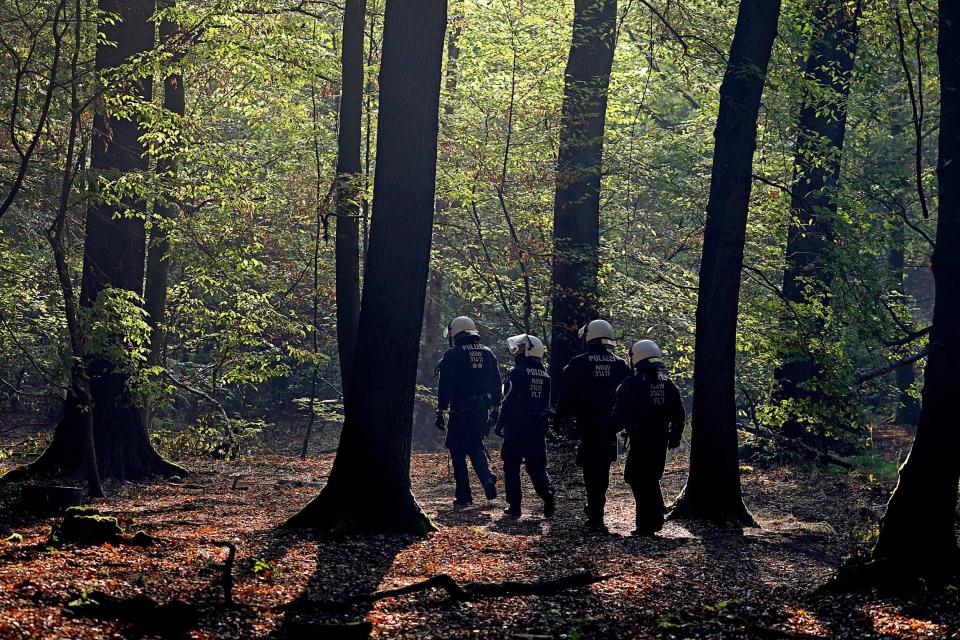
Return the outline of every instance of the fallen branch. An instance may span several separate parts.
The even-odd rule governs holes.
[[[416,583],[397,588],[350,596],[344,599],[318,602],[305,602],[287,606],[300,608],[341,609],[356,605],[368,605],[380,600],[437,589],[443,589],[451,600],[457,602],[470,602],[488,598],[535,595],[548,595],[568,589],[586,586],[610,579],[614,575],[598,575],[587,570],[553,579],[539,580],[532,582],[505,581],[497,583],[471,582],[461,585],[453,578],[446,574],[441,574]]]

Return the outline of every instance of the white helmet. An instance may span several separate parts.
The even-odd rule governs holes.
[[[471,318],[464,316],[460,316],[450,322],[444,332],[444,337],[445,337],[452,341],[458,334],[465,332],[474,335],[478,335],[476,324]]]
[[[579,335],[584,341],[588,343],[593,340],[598,339],[603,339],[604,344],[612,344],[614,340],[614,331],[612,325],[606,320],[598,319],[590,322],[579,330]]]
[[[647,360],[654,362],[661,361],[662,353],[658,345],[653,340],[641,340],[633,344],[629,352],[632,365],[636,365],[642,361]]]
[[[521,352],[528,357],[532,357],[543,358],[545,354],[545,347],[542,341],[535,336],[527,334],[521,334],[507,338],[507,344],[509,351],[512,355],[516,355]]]

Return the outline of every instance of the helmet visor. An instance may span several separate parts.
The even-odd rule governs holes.
[[[511,355],[515,355],[522,349],[526,349],[532,345],[527,334],[520,334],[507,338],[507,343],[508,349]]]

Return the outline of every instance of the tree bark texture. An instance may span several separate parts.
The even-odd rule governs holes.
[[[616,41],[617,0],[575,0],[572,38],[565,72],[559,154],[557,162],[554,211],[552,286],[551,369],[556,376],[580,349],[578,329],[597,315],[597,282],[599,265],[600,191],[604,131],[609,83]]]
[[[336,231],[335,243],[337,320],[337,335],[342,385],[345,398],[349,396],[349,389],[358,334],[360,303],[359,227],[362,173],[361,154],[361,126],[363,109],[365,0],[346,0],[342,32],[342,86],[339,117],[338,148],[335,191]]]
[[[776,34],[780,8],[779,0],[742,0],[740,6],[727,69],[720,90],[720,105],[715,135],[715,146],[700,273],[695,354],[692,448],[688,481],[673,511],[675,517],[700,518],[749,525],[756,524],[742,502],[738,452],[737,415],[735,388],[736,336],[739,296],[751,183],[753,155],[756,147],[757,119],[771,50]]]
[[[100,475],[105,478],[133,480],[155,475],[184,474],[184,470],[164,460],[151,445],[139,408],[135,406],[127,386],[127,377],[103,357],[91,356],[87,363],[93,407],[93,426],[96,454]],[[120,206],[97,202],[87,209],[81,288],[79,298],[81,306],[91,308],[105,288],[122,289],[142,296],[146,245],[144,222],[142,216],[124,217],[120,215],[126,208],[143,213],[144,202],[124,202]],[[118,0],[100,0],[98,9],[118,15],[119,21],[100,26],[108,42],[97,44],[95,65],[98,72],[108,74],[131,58],[150,51],[154,45],[153,0],[122,2]],[[136,119],[115,118],[99,110],[95,115],[91,152],[91,169],[110,177],[123,173],[148,170],[148,163],[140,140],[141,130]],[[73,455],[70,445],[61,447],[55,441],[45,464],[68,469],[71,464],[56,458]],[[153,97],[150,77],[135,80],[125,89],[145,101]],[[75,405],[77,397],[70,393],[65,403],[63,422],[81,419],[84,411]],[[71,431],[57,427],[57,433]]]
[[[446,12],[446,0],[410,0],[404,3],[390,2],[386,4],[381,69],[374,199],[359,326],[361,335],[371,337],[357,342],[354,382],[350,387],[339,447],[327,485],[313,501],[287,522],[287,526],[311,527],[328,531],[382,531],[423,533],[435,528],[412,497],[409,477],[414,393],[431,244],[435,189],[439,99]]]
[[[442,355],[441,340],[442,335],[443,289],[443,272],[437,264],[431,269],[425,306],[423,328],[423,340],[419,355],[418,374],[418,385],[430,388],[435,391],[437,366]],[[444,86],[447,96],[443,109],[446,116],[454,114],[454,103],[452,96],[456,89],[458,80],[459,38],[462,29],[463,11],[463,0],[457,0],[453,3],[448,29],[446,51],[446,66],[444,74]],[[435,408],[433,402],[417,401],[415,407],[413,429],[415,443],[433,448],[442,446],[443,436],[434,427],[433,413]],[[437,198],[435,214],[436,220],[435,228],[443,229],[451,210],[462,205],[452,203],[445,197]]]
[[[934,317],[924,381],[921,415],[911,452],[900,470],[899,480],[881,520],[879,537],[872,558],[891,563],[899,572],[934,578],[959,571],[955,513],[960,479],[960,433],[956,419],[956,398],[960,396],[960,3],[943,1],[939,5],[938,55],[940,63],[941,102],[938,173],[939,205],[936,243],[931,264],[936,287]]]

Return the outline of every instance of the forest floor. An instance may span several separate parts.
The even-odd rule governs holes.
[[[0,536],[20,534],[0,543],[0,638],[53,638],[150,637],[150,633],[122,622],[71,616],[65,605],[95,590],[124,598],[144,594],[164,604],[177,598],[196,610],[200,618],[187,635],[196,638],[244,638],[333,637],[314,624],[368,620],[378,638],[960,638],[960,594],[954,589],[907,599],[873,593],[843,595],[815,593],[847,555],[866,546],[894,479],[864,470],[843,474],[793,466],[743,468],[744,496],[763,528],[736,531],[700,524],[670,522],[656,539],[631,538],[633,499],[621,479],[622,459],[613,469],[606,519],[611,535],[586,533],[583,524],[583,487],[568,448],[553,449],[550,469],[558,488],[558,516],[547,522],[525,478],[525,515],[518,520],[502,516],[503,498],[458,511],[451,506],[453,485],[444,453],[415,453],[412,465],[414,493],[441,530],[426,537],[375,537],[322,538],[305,531],[277,530],[277,526],[318,492],[333,462],[330,454],[304,461],[289,456],[259,455],[238,462],[186,461],[192,475],[181,480],[143,484],[108,484],[109,497],[96,503],[103,513],[118,516],[130,530],[143,529],[161,539],[148,547],[118,545],[50,547],[47,541],[55,518],[36,518],[15,510],[16,487],[0,488]],[[532,581],[559,577],[585,570],[611,576],[603,581],[551,595],[490,598],[472,602],[451,601],[440,589],[329,611],[316,603],[408,584],[441,574],[466,582]],[[227,540],[236,544],[237,558],[233,570],[235,607],[224,607],[220,580],[227,551],[216,543]],[[671,460],[663,484],[667,498],[675,496],[685,480],[686,451],[682,448]],[[896,456],[910,440],[901,432],[884,439],[887,456]]]

